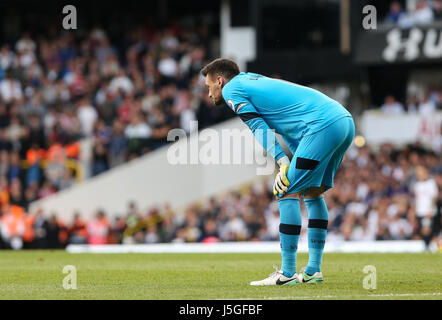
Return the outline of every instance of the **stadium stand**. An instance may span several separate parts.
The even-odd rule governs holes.
[[[15,234],[21,236],[27,247],[42,248],[61,248],[70,243],[81,244],[125,243],[198,242],[237,241],[266,241],[278,239],[279,214],[277,204],[272,195],[272,178],[254,186],[246,185],[233,191],[217,195],[206,201],[194,203],[182,210],[172,210],[167,203],[162,206],[146,208],[138,208],[136,203],[130,202],[125,214],[112,220],[108,219],[104,211],[97,211],[95,218],[89,221],[83,221],[79,212],[74,216],[72,221],[59,221],[55,215],[38,211],[34,214],[27,214],[13,205],[11,212],[3,216],[3,221],[11,220],[12,227],[4,222],[2,226],[3,246],[10,246],[7,235]],[[326,193],[326,200],[330,208],[329,230],[328,237],[335,240],[393,240],[424,239],[427,245],[439,237],[440,230],[442,199],[439,191],[442,186],[442,161],[433,151],[427,150],[417,145],[410,145],[400,149],[394,149],[389,143],[374,151],[367,146],[359,148],[352,146],[335,180],[335,188]],[[307,236],[304,230],[300,238]],[[303,219],[307,218],[303,208]]]
[[[228,109],[219,108],[209,109],[198,73],[206,58],[207,29],[180,28],[174,25],[160,30],[136,28],[127,36],[133,40],[122,50],[113,45],[104,30],[97,28],[92,29],[83,37],[75,38],[69,33],[60,33],[50,37],[34,36],[26,32],[13,44],[3,44],[0,49],[0,158],[2,188],[2,210],[5,214],[10,206],[17,206],[27,210],[29,203],[75,184],[76,180],[82,179],[78,162],[81,138],[93,138],[93,147],[91,163],[92,175],[96,175],[165,144],[167,132],[172,128],[182,128],[190,134],[190,121],[198,119],[200,128],[227,119],[232,116]]]
[[[201,129],[230,118],[233,114],[225,107],[208,108],[208,99],[198,72],[209,58],[211,36],[209,30],[172,24],[164,28],[136,27],[126,35],[125,44],[114,43],[105,30],[98,27],[88,29],[80,38],[68,33],[22,33],[17,41],[4,43],[0,49],[0,197],[1,209],[0,248],[61,248],[70,243],[83,244],[235,241],[254,240],[258,241],[277,240],[279,219],[277,205],[271,193],[272,179],[263,181],[259,188],[246,186],[225,194],[214,195],[212,199],[192,204],[183,210],[172,210],[167,203],[157,207],[138,208],[136,203],[130,203],[125,214],[115,219],[109,219],[104,211],[98,210],[94,219],[84,220],[80,211],[69,221],[61,221],[55,212],[28,212],[29,203],[70,187],[83,178],[78,163],[81,139],[89,138],[93,141],[91,165],[93,177],[166,144],[166,134],[172,128],[181,128],[191,133],[190,120],[197,119]],[[440,154],[417,145],[398,148],[386,144],[375,150],[366,145],[359,148],[353,145],[336,178],[336,187],[325,195],[330,208],[329,238],[354,240],[424,239],[427,245],[440,235],[441,213],[442,164]],[[441,88],[432,87],[421,96],[411,96],[398,107],[392,97],[386,98],[386,104],[395,104],[395,110],[430,114],[441,107]],[[440,16],[440,0],[434,2],[435,16]],[[381,111],[391,107],[383,106]]]

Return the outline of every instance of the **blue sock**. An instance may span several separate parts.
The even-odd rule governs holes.
[[[279,200],[280,221],[279,232],[281,249],[282,263],[281,269],[286,277],[292,277],[296,272],[296,258],[298,242],[301,228],[301,218],[300,201],[296,198],[285,198]]]
[[[308,212],[309,221],[308,222],[308,237],[309,257],[308,264],[305,271],[307,274],[312,275],[316,272],[320,272],[324,247],[326,238],[328,221],[328,210],[323,196],[318,198],[308,199],[304,199]]]

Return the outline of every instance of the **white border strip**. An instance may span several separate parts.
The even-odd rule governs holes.
[[[104,245],[68,245],[66,251],[70,253],[280,253],[280,243],[277,241],[266,242],[233,242],[207,243],[172,243],[150,244],[140,244]],[[424,242],[420,240],[398,241],[338,241],[325,243],[325,252],[364,253],[372,252],[376,253],[425,252],[425,247]],[[299,243],[298,252],[308,252],[308,243],[305,241]]]

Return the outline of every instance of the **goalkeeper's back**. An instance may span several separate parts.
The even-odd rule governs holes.
[[[327,126],[337,120],[344,117],[351,117],[351,115],[341,104],[322,93],[316,90],[286,81],[267,77],[258,74],[241,72],[230,80],[224,87],[222,91],[224,99],[231,108],[239,115],[250,114],[257,114],[266,121],[270,128],[274,129],[278,133],[296,140],[300,139],[302,136],[320,131]]]

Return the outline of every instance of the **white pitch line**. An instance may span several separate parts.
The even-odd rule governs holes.
[[[416,296],[423,295],[421,296],[436,295],[442,295],[442,293],[406,293],[402,294],[387,294],[371,295],[368,296],[378,296],[380,297],[383,296]]]
[[[442,293],[404,293],[400,294],[390,293],[388,294],[379,294],[357,295],[327,295],[319,296],[321,295],[315,296],[299,296],[277,297],[251,298],[240,298],[228,299],[230,298],[216,299],[219,300],[277,300],[300,299],[323,299],[332,298],[355,297],[394,297],[417,296],[437,296],[442,295]]]

